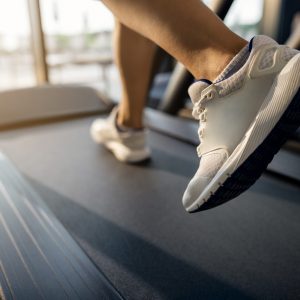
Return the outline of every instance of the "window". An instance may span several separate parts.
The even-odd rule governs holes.
[[[33,56],[31,50],[31,44],[30,27],[28,13],[27,0],[12,0],[8,1],[0,0],[0,79],[0,90],[16,88],[34,85],[36,82],[34,68]]]
[[[260,33],[260,22],[262,18],[263,12],[263,0],[251,0],[253,1],[245,0],[235,0],[226,17],[224,21],[227,26],[228,26],[236,33],[248,40],[254,36]]]
[[[112,77],[117,76],[115,68],[113,64],[112,35],[114,24],[114,20],[112,15],[100,1],[76,0],[42,0],[41,5],[42,17],[47,53],[47,61],[49,69],[49,77],[51,83],[94,83],[98,88],[107,90]]]

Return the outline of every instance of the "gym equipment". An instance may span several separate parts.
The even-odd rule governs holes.
[[[39,197],[5,157],[0,152],[0,277],[0,299],[109,299],[123,299],[108,280],[97,268],[82,250]]]
[[[300,263],[298,250],[300,246],[299,212],[299,185],[283,181],[266,174],[247,192],[229,203],[209,211],[193,215],[186,214],[181,204],[181,197],[186,185],[197,167],[198,159],[193,145],[150,129],[149,142],[153,152],[152,161],[141,165],[122,165],[105,149],[93,143],[88,134],[90,125],[95,117],[85,117],[4,131],[0,132],[0,148],[14,163],[58,219],[125,299],[283,299],[296,299],[299,294]],[[180,124],[187,136],[192,135],[191,126]],[[286,157],[282,164],[299,165],[299,160],[291,161]],[[153,120],[157,123],[156,112],[151,110]],[[159,122],[164,125],[162,117]]]
[[[299,156],[296,151],[281,150],[260,180],[244,194],[227,204],[200,214],[188,215],[181,206],[181,196],[198,163],[194,145],[198,144],[196,123],[149,109],[145,113],[150,130],[149,143],[153,153],[151,161],[143,164],[131,165],[120,164],[107,150],[94,144],[89,136],[89,128],[97,113],[103,114],[110,109],[110,103],[101,102],[94,91],[80,87],[58,86],[43,87],[8,92],[0,95],[0,148],[19,170],[1,155],[0,166],[0,299],[123,299],[298,299],[300,292],[300,270],[299,251],[300,245],[299,212]]]
[[[103,95],[99,95],[95,89],[86,86],[70,85],[54,85],[46,84],[34,87],[11,90],[0,92],[0,129],[8,128],[14,126],[26,125],[38,122],[53,121],[61,118],[72,117],[76,117],[108,112],[112,108],[110,101]]]

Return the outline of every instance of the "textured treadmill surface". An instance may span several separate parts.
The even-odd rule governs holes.
[[[299,217],[300,211],[299,188],[264,176],[248,191],[236,199],[220,207],[193,215],[186,214],[181,204],[181,197],[189,180],[197,168],[198,161],[194,147],[153,132],[149,133],[149,142],[153,152],[152,161],[143,165],[125,165],[117,162],[111,154],[102,147],[94,144],[89,137],[89,127],[93,118],[75,120],[0,133],[0,147],[23,172],[58,218],[124,296],[131,299],[297,299],[300,294],[300,236]]]
[[[57,220],[53,214],[27,182],[7,159],[0,152],[0,263],[0,289],[4,294],[0,295],[0,299],[29,299],[33,300],[44,299],[84,299],[88,300],[101,299],[123,299],[109,282],[86,255],[65,229]]]

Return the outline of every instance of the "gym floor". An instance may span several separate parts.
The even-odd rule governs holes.
[[[0,148],[21,171],[69,232],[126,299],[296,299],[300,297],[300,268],[299,187],[265,175],[247,192],[231,202],[212,210],[190,215],[185,212],[181,204],[181,198],[187,184],[197,168],[199,163],[194,146],[153,131],[149,131],[149,143],[153,151],[152,160],[141,165],[127,165],[117,162],[111,154],[102,147],[94,144],[89,135],[89,127],[94,117],[77,119],[0,132]]]

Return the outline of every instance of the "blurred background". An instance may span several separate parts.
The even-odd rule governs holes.
[[[12,0],[8,1],[0,0],[0,90],[29,87],[46,81],[50,83],[66,83],[87,84],[106,92],[113,98],[118,98],[120,91],[119,78],[113,60],[112,36],[114,27],[114,19],[112,15],[100,1],[78,0]],[[228,25],[236,32],[247,38],[251,37],[260,32],[260,24],[263,14],[264,0],[237,0],[232,6],[225,20]],[[35,65],[44,60],[40,56],[45,56],[46,67],[39,63],[39,68],[47,74],[39,75]],[[39,30],[42,30],[45,49],[41,49],[41,39]],[[42,24],[38,24],[37,12],[40,14]],[[209,5],[213,1],[204,1]],[[33,43],[38,44],[37,50]]]
[[[37,27],[34,9],[40,10],[44,39],[48,77],[49,83],[91,83],[96,82],[101,85],[99,78],[102,74],[102,68],[112,64],[112,48],[111,37],[114,25],[113,17],[101,2],[81,0],[41,0],[39,7],[36,7],[37,1],[17,0],[0,2],[0,72],[1,79],[0,86],[1,90],[6,89],[31,86],[38,83],[37,76],[35,72],[35,60],[39,59],[33,51],[32,42],[38,42],[39,36],[32,36],[39,33],[31,31],[31,25]],[[32,10],[30,14],[30,5]]]

